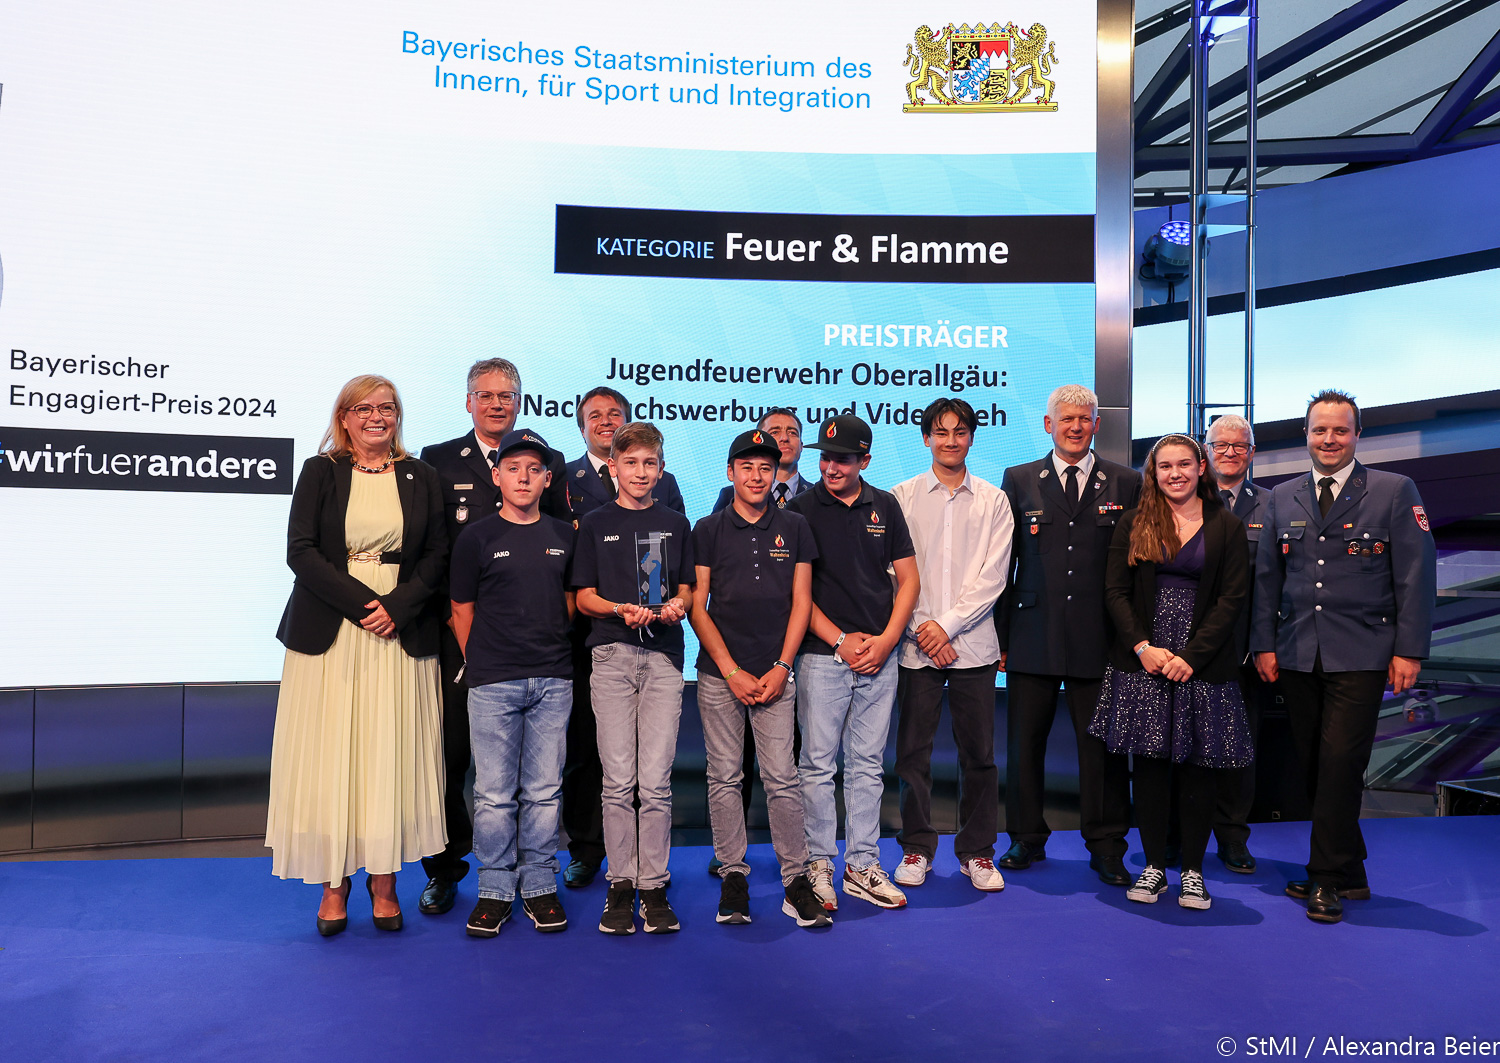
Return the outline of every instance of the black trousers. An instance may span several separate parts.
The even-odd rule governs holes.
[[[1007,830],[1011,840],[1042,847],[1051,833],[1043,814],[1046,744],[1055,716],[1059,689],[1065,692],[1076,737],[1080,793],[1081,832],[1090,854],[1100,857],[1123,857],[1127,850],[1125,838],[1130,819],[1130,774],[1127,756],[1109,753],[1103,742],[1087,733],[1100,693],[1102,678],[1055,677],[1008,671],[1007,776],[1006,806]]]
[[[592,660],[590,652],[584,645],[590,629],[589,621],[580,615],[576,621],[572,638],[573,680],[573,707],[567,730],[565,759],[561,789],[561,821],[569,839],[568,847],[571,858],[596,867],[605,860],[602,808],[602,766],[599,758],[595,716],[592,709],[590,686]]]
[[[458,675],[464,663],[455,635],[445,625],[442,630],[439,653],[445,773],[444,813],[448,842],[442,853],[422,859],[422,864],[427,877],[457,882],[465,876],[469,866],[465,859],[473,849],[472,809],[466,795],[466,779],[471,760],[471,745],[467,700],[468,686]]]
[[[1307,873],[1312,882],[1338,888],[1356,888],[1368,885],[1364,864],[1367,852],[1359,822],[1365,776],[1377,729],[1379,708],[1387,678],[1386,671],[1324,672],[1319,657],[1312,672],[1280,671],[1279,683],[1288,713],[1293,740],[1298,751],[1313,815]]]
[[[1168,839],[1174,812],[1180,829],[1181,866],[1183,870],[1201,871],[1212,827],[1220,778],[1228,772],[1190,764],[1175,764],[1166,759],[1136,755],[1132,774],[1135,818],[1148,864],[1164,870],[1167,866]]]
[[[931,757],[946,687],[960,770],[959,822],[953,849],[959,860],[994,856],[999,814],[998,775],[994,754],[995,688],[996,664],[962,669],[904,668],[899,669],[897,703],[899,707],[896,770],[900,780],[901,829],[897,837],[904,851],[919,853],[933,860],[939,837],[931,822]]]
[[[1220,847],[1233,843],[1246,843],[1250,835],[1249,819],[1255,796],[1256,766],[1254,762],[1244,768],[1217,770],[1217,805],[1214,816],[1213,833]],[[1260,725],[1267,706],[1273,704],[1278,684],[1268,684],[1261,680],[1253,665],[1240,668],[1240,683],[1251,738],[1258,750]]]

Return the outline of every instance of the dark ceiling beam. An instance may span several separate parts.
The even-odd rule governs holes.
[[[1180,26],[1186,25],[1189,20],[1192,7],[1192,0],[1183,1],[1143,20],[1135,25],[1135,43],[1137,47],[1166,34]]]
[[[1262,84],[1341,38],[1401,5],[1405,0],[1361,0],[1264,56],[1257,62],[1258,77]],[[1143,146],[1159,141],[1185,128],[1189,115],[1189,105],[1184,101],[1137,130],[1136,144]],[[1245,92],[1245,73],[1242,69],[1213,85],[1209,91],[1209,105],[1212,110]],[[1478,6],[1487,6],[1494,0],[1484,0]]]
[[[1448,135],[1450,139],[1500,112],[1500,86],[1477,97],[1450,128]]]
[[[1414,134],[1420,151],[1426,151],[1449,134],[1456,122],[1478,95],[1500,72],[1500,33],[1497,33],[1470,63],[1452,86],[1417,128]]]
[[[1495,4],[1500,0],[1452,0],[1448,4],[1430,11],[1381,38],[1333,60],[1261,97],[1258,111],[1262,117],[1284,108],[1357,72],[1373,65]],[[1217,137],[1244,127],[1246,112],[1243,106],[1211,122],[1209,135]]]
[[[1258,141],[1258,163],[1263,166],[1281,166],[1405,161],[1413,156],[1415,149],[1414,137],[1404,134],[1347,137],[1301,138]],[[1186,169],[1189,163],[1190,145],[1185,144],[1153,145],[1136,151],[1136,175],[1157,171]],[[1225,168],[1244,164],[1245,144],[1241,141],[1210,143],[1208,161],[1210,168]]]
[[[1191,33],[1185,30],[1182,37],[1135,102],[1134,124],[1137,129],[1151,120],[1188,78],[1191,66],[1190,41]]]

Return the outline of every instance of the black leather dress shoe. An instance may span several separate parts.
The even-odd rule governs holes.
[[[454,906],[457,895],[457,884],[447,879],[431,878],[421,894],[418,910],[425,914],[434,915],[447,913]]]
[[[1327,885],[1317,884],[1307,900],[1307,914],[1309,919],[1323,923],[1336,923],[1342,920],[1343,906],[1337,890]]]
[[[1313,892],[1313,884],[1307,880],[1295,880],[1287,883],[1284,892],[1290,897],[1301,900],[1307,900]],[[1367,885],[1337,889],[1337,894],[1340,898],[1365,900],[1371,897],[1371,889]]]
[[[1132,880],[1130,874],[1126,869],[1122,858],[1117,856],[1103,857],[1095,856],[1090,859],[1090,868],[1098,873],[1100,880],[1110,885],[1125,887],[1130,887]]]
[[[1021,841],[1015,841],[995,863],[999,868],[1016,871],[1028,869],[1033,863],[1046,859],[1045,846],[1033,846]]]
[[[1218,856],[1225,868],[1233,872],[1244,874],[1250,874],[1256,870],[1257,864],[1255,859],[1243,842],[1233,842],[1220,847],[1218,851]]]
[[[599,863],[591,863],[578,859],[573,859],[567,866],[563,873],[563,880],[565,885],[570,888],[584,888],[591,884],[598,872],[600,867]]]

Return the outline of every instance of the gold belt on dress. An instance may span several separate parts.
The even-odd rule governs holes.
[[[400,551],[379,552],[373,551],[348,552],[347,559],[351,562],[369,563],[385,565],[390,564],[399,564],[401,559]]]

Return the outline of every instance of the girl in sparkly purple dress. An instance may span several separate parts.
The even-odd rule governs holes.
[[[1180,906],[1204,910],[1212,904],[1203,882],[1202,864],[1211,830],[1218,770],[1248,766],[1254,754],[1239,684],[1233,631],[1249,592],[1248,546],[1244,525],[1223,507],[1206,473],[1206,454],[1194,438],[1176,434],[1163,437],[1153,446],[1144,469],[1140,506],[1124,515],[1113,535],[1106,572],[1106,603],[1117,634],[1089,733],[1103,740],[1111,752],[1133,754],[1134,808],[1148,865],[1127,893],[1131,900],[1152,903],[1166,890],[1166,855],[1172,784],[1176,779],[1182,832]]]

